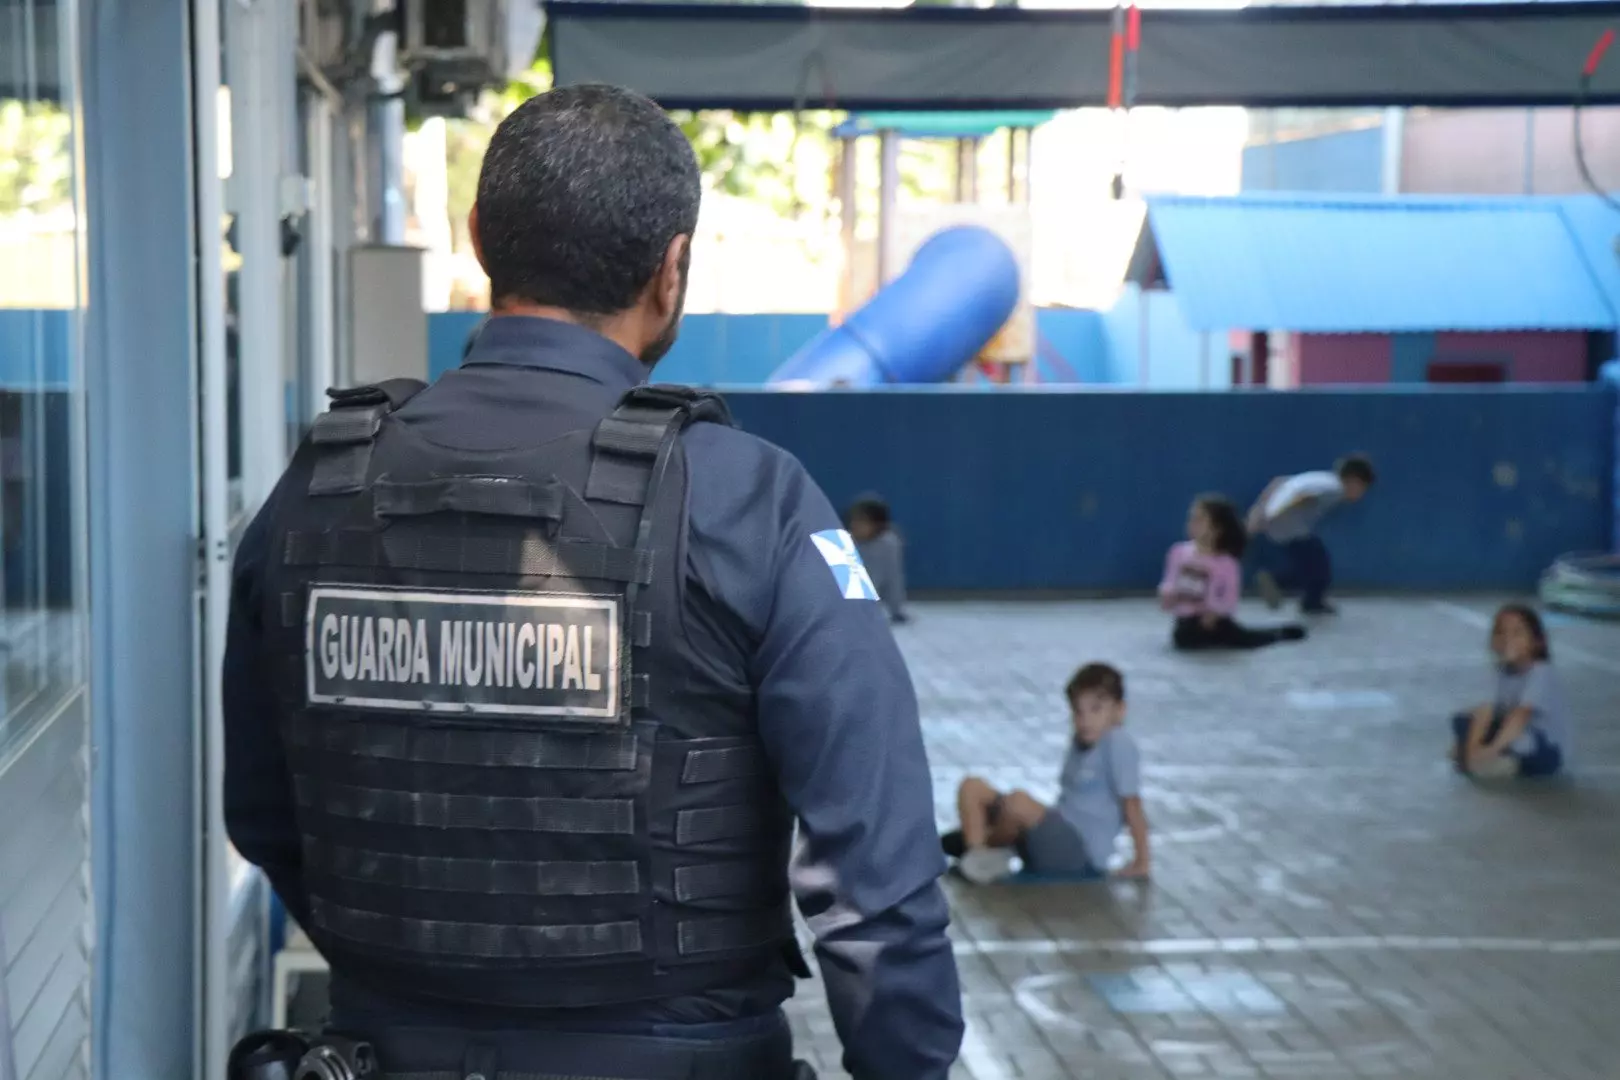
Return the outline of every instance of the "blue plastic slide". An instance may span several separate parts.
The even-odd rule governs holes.
[[[1016,257],[1003,240],[993,232],[980,226],[952,226],[933,235],[918,249],[906,270],[839,325],[823,332],[783,363],[766,382],[776,388],[815,389],[837,385],[855,387],[945,381],[970,362],[1003,326],[1019,300],[1020,278]]]

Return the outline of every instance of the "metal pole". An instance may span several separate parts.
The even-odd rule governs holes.
[[[1534,166],[1535,162],[1535,112],[1533,108],[1526,108],[1525,114],[1524,156],[1523,171],[1523,192],[1527,195],[1534,194],[1535,186]]]
[[[1018,202],[1017,165],[1019,134],[1021,129],[1015,128],[1008,128],[1007,134],[1006,185],[1007,201],[1009,205]]]
[[[292,125],[288,113],[295,109],[295,59],[290,53],[295,41],[284,17],[291,10],[266,0],[224,4],[233,137],[233,167],[227,195],[242,263],[238,275],[238,422],[242,452],[241,509],[252,511],[270,492],[287,460],[285,400],[286,330],[283,297],[286,264],[281,252],[282,180],[287,171],[285,153]]]
[[[955,159],[954,178],[954,201],[960,204],[969,201],[967,195],[967,139],[958,137],[954,142]]]
[[[978,171],[979,152],[981,147],[981,139],[976,136],[965,140],[966,202],[977,203],[980,199]]]
[[[335,249],[334,234],[338,189],[333,161],[333,101],[323,95],[313,95],[308,116],[309,169],[314,193],[305,243],[308,251],[310,306],[308,321],[312,361],[304,408],[309,418],[317,415],[326,408],[325,389],[337,385],[337,321],[335,317]]]
[[[854,265],[856,254],[858,171],[858,140],[852,136],[840,139],[840,153],[837,178],[837,195],[840,206],[840,222],[843,262],[839,294],[840,311],[847,312],[854,306]]]
[[[1139,364],[1139,385],[1143,390],[1149,386],[1150,371],[1149,348],[1149,299],[1152,291],[1144,287],[1139,289],[1139,334],[1138,338]]]
[[[1201,332],[1200,349],[1200,388],[1206,390],[1210,388],[1211,378],[1210,362],[1211,358],[1211,345],[1210,334],[1208,330]]]
[[[1025,129],[1024,144],[1024,179],[1021,192],[1023,202],[1029,204],[1032,200],[1033,180],[1034,176],[1033,163],[1033,141],[1034,129]]]
[[[369,135],[375,146],[376,161],[374,183],[377,194],[373,207],[373,243],[398,245],[405,242],[406,206],[404,192],[403,138],[405,129],[404,102],[398,95],[404,89],[397,62],[398,40],[395,32],[387,31],[378,36],[373,52],[371,72],[376,85],[376,97],[369,110]]]
[[[900,138],[897,132],[889,129],[880,133],[880,176],[878,246],[878,288],[887,283],[891,269],[891,251],[894,234],[894,221],[897,211]]]
[[[200,843],[198,847],[195,893],[202,913],[197,930],[196,1063],[198,1076],[221,1076],[226,1065],[228,965],[225,946],[228,936],[228,884],[223,853],[223,750],[222,697],[216,673],[223,659],[230,591],[230,567],[225,300],[221,228],[224,204],[219,168],[217,101],[222,78],[221,59],[222,34],[218,3],[193,4],[192,48],[197,231],[198,325],[200,363],[202,622],[200,629],[201,663],[197,784]]]
[[[1391,196],[1400,194],[1404,155],[1404,141],[1405,111],[1397,106],[1384,110],[1381,189],[1384,195]]]
[[[1277,116],[1275,108],[1266,110],[1266,139],[1268,171],[1267,176],[1267,190],[1274,191],[1278,190],[1277,149]]]

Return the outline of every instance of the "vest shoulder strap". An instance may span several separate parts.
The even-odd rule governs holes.
[[[400,378],[349,388],[331,388],[326,392],[333,405],[312,423],[309,440],[318,455],[308,490],[311,496],[356,494],[364,489],[373,445],[384,419],[409,401],[427,385],[421,380]]]
[[[667,453],[677,434],[692,423],[705,422],[735,426],[723,397],[716,393],[678,385],[659,384],[634,387],[623,396],[614,412],[600,422],[592,435],[592,460],[585,498],[640,507],[650,501],[649,481],[660,471],[659,458]]]

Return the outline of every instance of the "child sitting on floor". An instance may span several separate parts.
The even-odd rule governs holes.
[[[888,613],[892,623],[907,623],[903,542],[892,525],[889,505],[876,495],[867,495],[858,499],[848,510],[846,524],[880,601]]]
[[[1297,641],[1306,637],[1303,627],[1292,625],[1261,629],[1242,626],[1233,619],[1241,591],[1241,561],[1247,537],[1235,506],[1223,496],[1207,494],[1195,500],[1189,512],[1186,527],[1188,540],[1171,546],[1159,590],[1160,605],[1176,617],[1172,640],[1176,648],[1186,650],[1220,648],[1253,649],[1284,641]]]
[[[1561,689],[1550,661],[1550,652],[1542,620],[1531,607],[1509,603],[1496,612],[1489,644],[1498,662],[1493,700],[1452,718],[1454,742],[1449,755],[1460,773],[1480,778],[1551,777],[1562,769],[1568,747],[1569,719]]]
[[[1109,664],[1093,663],[1081,668],[1064,688],[1074,736],[1062,768],[1057,807],[1048,808],[1021,789],[1003,795],[977,776],[963,780],[958,795],[961,828],[942,837],[944,853],[958,860],[958,870],[971,882],[984,885],[1007,875],[1015,851],[1028,872],[1080,877],[1104,877],[1121,828],[1128,826],[1134,845],[1134,859],[1118,873],[1123,877],[1146,877],[1150,869],[1148,826],[1141,803],[1139,752],[1133,737],[1121,727],[1126,713],[1123,676]]]

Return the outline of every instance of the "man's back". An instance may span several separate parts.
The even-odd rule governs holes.
[[[849,1032],[854,1057],[907,1063],[857,1075],[942,1076],[960,1036],[952,962],[943,930],[947,915],[934,880],[939,870],[928,780],[908,677],[877,605],[847,600],[810,537],[837,524],[832,509],[791,457],[752,436],[718,424],[697,424],[682,436],[688,483],[681,628],[708,695],[746,695],[759,718],[759,735],[783,796],[806,822],[795,890],[825,953],[850,957],[826,966],[835,1012],[870,1030]],[[422,441],[458,450],[503,451],[545,442],[612,408],[639,373],[630,358],[590,332],[544,319],[494,319],[466,364],[414,398],[398,413],[398,422]],[[743,1031],[769,1018],[793,989],[786,953],[779,960],[719,986],[664,997],[557,1011],[505,1011],[479,1003],[447,1001],[334,963],[334,1024],[357,1032],[419,1027],[508,1028],[630,1032],[714,1024],[709,1034]],[[908,969],[920,964],[930,971],[929,999],[913,999]],[[892,951],[894,959],[874,966],[869,959],[874,937]],[[884,1039],[881,1028],[912,1033],[908,1046]]]
[[[928,770],[910,678],[878,606],[831,506],[791,456],[732,429],[713,396],[637,386],[676,340],[703,184],[690,142],[654,102],[618,87],[568,86],[520,104],[491,136],[467,227],[491,285],[492,311],[461,368],[420,393],[399,384],[346,391],[316,429],[239,546],[224,675],[227,824],[239,852],[259,866],[333,966],[336,1020],[375,1043],[383,1072],[686,1080],[785,1077],[791,1070],[791,1035],[779,1008],[796,965],[788,891],[811,927],[847,1069],[862,1080],[944,1080],[963,1033]],[[367,635],[392,623],[391,650],[412,649],[408,679],[368,662]],[[437,634],[438,668],[421,644]]]

